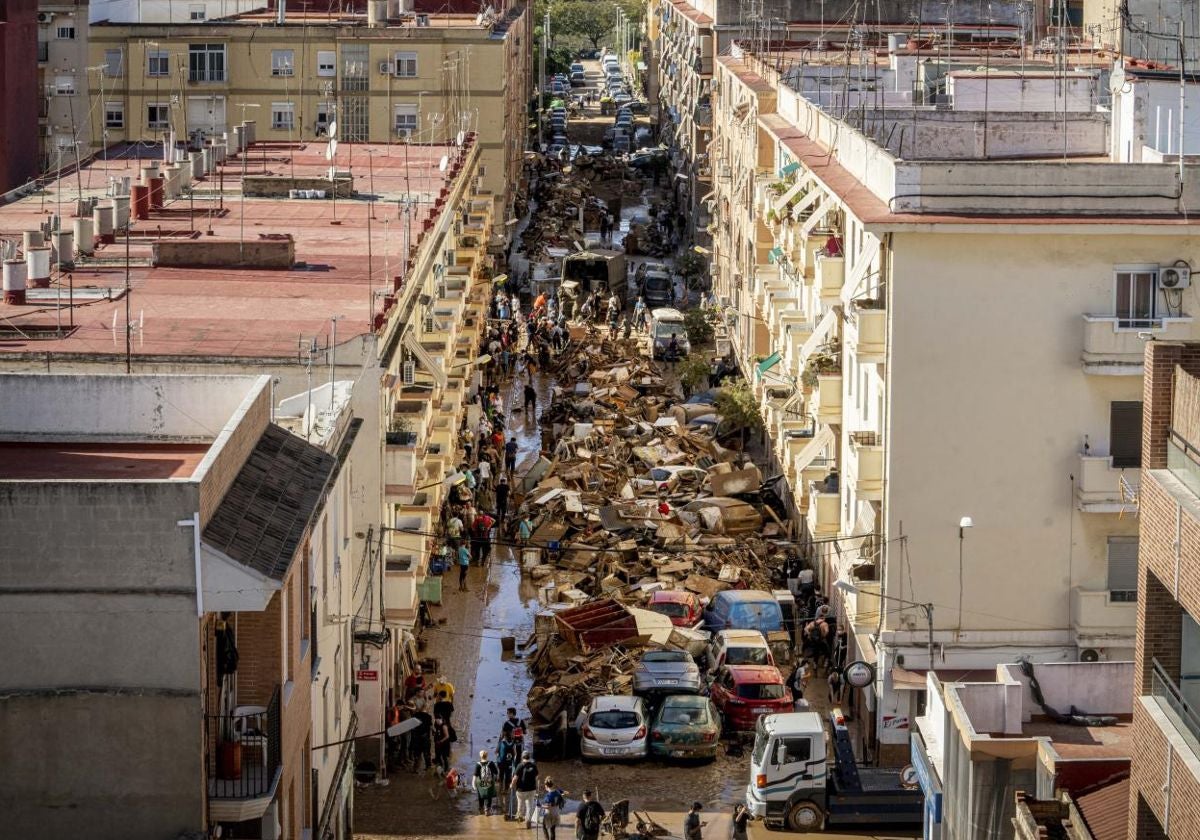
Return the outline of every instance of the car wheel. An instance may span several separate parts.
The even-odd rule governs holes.
[[[818,831],[822,828],[824,821],[824,814],[822,809],[813,802],[805,800],[794,803],[788,810],[786,820],[787,826],[791,831],[798,832]]]

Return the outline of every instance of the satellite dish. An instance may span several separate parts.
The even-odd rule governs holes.
[[[445,172],[448,166],[448,156],[444,155],[440,159],[439,165],[439,169],[441,172]]]
[[[461,147],[463,145],[465,138],[465,134],[463,131],[459,131],[457,135],[457,145]]]
[[[329,137],[336,138],[338,129],[338,124],[336,120],[331,120],[329,123],[327,130]]]

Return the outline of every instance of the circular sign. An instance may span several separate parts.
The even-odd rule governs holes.
[[[916,769],[912,764],[908,764],[900,772],[900,780],[903,787],[911,789],[919,787],[919,780]]]
[[[843,672],[843,676],[847,684],[856,688],[865,688],[873,684],[875,677],[875,668],[870,664],[861,660],[850,663],[846,666]]]

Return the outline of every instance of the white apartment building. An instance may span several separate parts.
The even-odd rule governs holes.
[[[804,516],[823,588],[848,619],[849,657],[874,666],[875,684],[850,699],[887,760],[906,756],[912,722],[925,708],[924,672],[985,668],[1020,657],[1046,662],[1130,659],[1134,643],[1143,341],[1192,338],[1197,300],[1186,270],[1198,260],[1195,220],[1184,213],[1200,195],[1200,169],[1177,160],[1129,122],[1112,120],[1151,78],[1119,87],[1108,105],[1104,70],[1073,70],[1097,86],[1091,107],[1065,107],[1079,91],[1033,66],[1014,88],[1008,66],[987,82],[1001,103],[1025,87],[1024,105],[977,106],[978,56],[962,71],[900,48],[869,72],[870,88],[847,81],[820,106],[805,95],[830,68],[799,56],[759,58],[740,52],[717,60],[714,91],[714,274],[739,360],[761,396],[778,469],[787,475],[797,510]],[[1125,163],[1109,149],[1113,149],[1135,148],[1143,163]],[[1158,117],[1179,124],[1164,98]]]

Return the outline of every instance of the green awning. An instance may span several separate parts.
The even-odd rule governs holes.
[[[773,264],[783,256],[783,250],[779,247],[774,247],[768,252],[768,261]]]
[[[778,352],[774,352],[762,361],[756,367],[756,371],[760,377],[781,361],[781,354]]]
[[[794,161],[781,168],[778,172],[779,178],[785,178],[800,168],[800,163]]]

